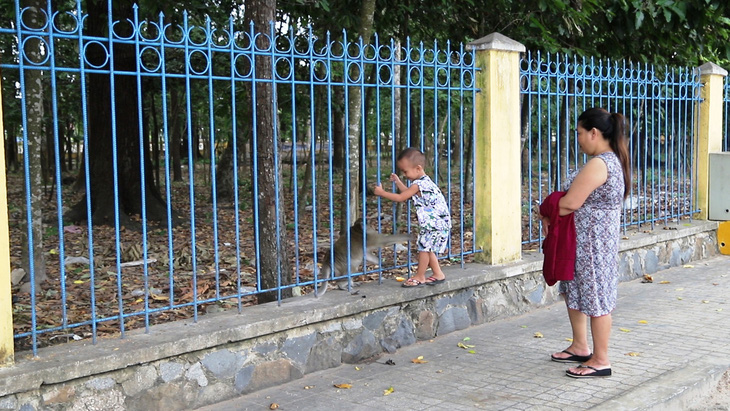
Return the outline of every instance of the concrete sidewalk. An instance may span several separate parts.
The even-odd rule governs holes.
[[[496,410],[511,409],[570,410],[591,408],[609,410],[655,409],[659,410],[712,408],[714,403],[703,403],[704,399],[717,390],[721,377],[730,367],[730,258],[722,256],[654,273],[652,284],[636,280],[620,284],[618,305],[613,317],[613,330],[610,347],[613,377],[575,380],[564,375],[570,365],[550,361],[549,354],[567,348],[571,334],[565,306],[561,303],[517,317],[476,326],[401,348],[394,354],[384,354],[374,362],[343,366],[309,374],[298,380],[206,407],[200,410],[268,410],[275,402],[280,410],[411,410],[434,409],[462,410],[481,409]],[[351,384],[351,389],[337,388],[335,384]],[[721,398],[723,405],[719,409],[728,409],[727,398]],[[422,357],[423,363],[412,362]]]

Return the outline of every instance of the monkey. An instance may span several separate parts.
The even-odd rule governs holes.
[[[350,228],[350,272],[356,272],[362,263],[364,257],[367,262],[374,263],[379,263],[378,258],[370,252],[376,250],[384,246],[405,242],[411,239],[410,235],[404,234],[382,234],[371,228],[366,225],[366,233],[365,242],[367,248],[363,256],[363,232],[362,230],[363,222],[360,217]],[[328,280],[335,276],[347,275],[347,238],[346,233],[340,232],[339,238],[334,244],[334,270],[331,269],[330,262],[331,248],[326,252],[319,277],[314,286],[318,296],[324,295],[327,290]]]

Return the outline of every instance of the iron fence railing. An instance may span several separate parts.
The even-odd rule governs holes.
[[[723,98],[724,102],[723,107],[723,117],[725,120],[723,130],[723,151],[726,152],[730,151],[730,123],[728,121],[730,114],[730,78],[725,77],[724,84],[724,89]]]
[[[571,57],[566,55],[528,52],[521,61],[521,74],[523,138],[523,217],[526,222],[523,238],[524,244],[540,242],[541,234],[534,209],[550,191],[562,189],[568,171],[578,169],[587,159],[579,150],[575,131],[576,119],[586,108],[599,107],[624,114],[628,123],[629,148],[632,161],[633,186],[624,204],[623,227],[638,225],[675,222],[698,211],[696,204],[694,146],[700,98],[700,74],[698,69],[679,67],[656,67],[652,65]]]
[[[16,347],[33,350],[61,339],[95,338],[151,325],[221,309],[243,310],[260,293],[290,289],[294,294],[310,292],[321,263],[335,257],[323,252],[335,241],[342,219],[348,227],[356,217],[339,211],[354,175],[359,176],[360,210],[370,226],[383,232],[414,232],[415,215],[367,195],[369,188],[394,173],[397,150],[412,145],[422,148],[430,159],[428,172],[445,193],[455,219],[447,260],[461,262],[473,252],[473,158],[475,73],[473,57],[460,46],[374,40],[373,44],[310,28],[270,26],[265,34],[233,18],[221,24],[189,15],[144,17],[139,7],[122,16],[109,0],[102,21],[79,1],[69,10],[22,10],[16,0],[16,20],[8,27],[0,27],[0,42],[16,51],[11,60],[1,61],[7,134],[22,136],[13,151],[21,157],[21,172],[10,175],[11,235],[16,267],[21,266],[21,255],[29,256],[27,290],[15,285],[14,319]],[[275,138],[276,191],[285,193],[275,207],[288,223],[274,234],[288,246],[292,273],[278,273],[281,287],[266,289],[261,286],[259,213],[257,173],[264,165],[256,152],[260,124],[256,113],[269,111]],[[353,276],[381,281],[385,272],[408,276],[413,250],[400,246],[380,251],[380,265],[331,277],[352,284]],[[99,160],[109,167],[108,194],[98,195],[93,183]],[[35,98],[29,94],[30,81],[42,84],[42,95],[35,96],[46,109],[43,118],[27,111]],[[113,200],[113,211],[105,224],[98,224],[94,209],[105,200]],[[362,151],[352,158],[347,143],[354,124]],[[268,87],[273,96],[265,108],[256,101],[258,87]],[[350,95],[359,90],[359,122],[353,122]],[[82,222],[68,220],[68,210],[80,206],[84,211]],[[38,127],[51,145],[30,146]],[[135,214],[123,210],[130,198],[142,204]],[[218,197],[223,186],[234,187],[231,200]],[[46,161],[38,170],[32,164],[39,152]],[[43,237],[34,236],[33,226],[43,221]],[[110,105],[108,117],[102,118],[98,104]],[[41,268],[32,253],[41,253],[47,258]],[[125,184],[129,174],[141,176],[131,187]],[[271,63],[263,73],[257,64],[264,57]],[[106,26],[102,34],[86,32],[97,25]],[[153,222],[154,202],[163,218]],[[42,270],[49,278],[40,284],[35,279]],[[106,125],[110,128],[108,136],[96,132]],[[290,285],[280,280],[282,276],[292,276]],[[75,189],[64,182],[77,178]]]

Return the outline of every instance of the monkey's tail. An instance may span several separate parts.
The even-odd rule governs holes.
[[[331,269],[329,264],[324,264],[317,277],[314,282],[313,286],[315,293],[315,297],[319,298],[323,296],[326,292],[328,288],[328,283],[330,279],[331,273]]]
[[[410,235],[406,234],[395,234],[391,235],[383,235],[377,238],[378,241],[373,245],[379,247],[391,245],[399,243],[403,243],[413,239]]]

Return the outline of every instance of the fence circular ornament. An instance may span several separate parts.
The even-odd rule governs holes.
[[[236,77],[243,79],[248,79],[252,77],[253,73],[253,64],[251,56],[247,54],[241,53],[235,54],[233,65],[234,63],[234,72]],[[246,59],[242,61],[239,61],[240,58]]]
[[[408,71],[408,83],[409,85],[418,86],[422,85],[423,77],[422,79],[421,71],[419,67],[411,67]]]
[[[350,43],[346,48],[346,55],[348,59],[358,59],[358,60],[362,59],[363,53],[362,43]]]
[[[314,60],[312,70],[312,75],[314,79],[320,82],[326,82],[329,78],[329,72],[327,69],[327,65],[326,61],[321,59],[316,59],[318,60]],[[319,68],[322,67],[322,76],[320,79],[319,72]]]
[[[118,20],[112,23],[112,30],[111,28],[113,38],[121,40],[133,40],[137,33],[137,28],[132,21],[128,19]],[[129,30],[127,35],[122,34],[128,31],[124,30]]]
[[[143,41],[144,43],[155,42],[159,42],[162,38],[162,32],[160,29],[160,25],[153,21],[144,21],[140,23],[138,31],[139,31],[139,36]]]
[[[436,53],[434,53],[434,51],[430,49],[427,49],[423,51],[422,57],[422,61],[423,63],[431,65],[435,63],[436,59]]]
[[[253,46],[255,52],[271,52],[272,47],[272,43],[271,38],[267,34],[259,33],[255,33],[253,36]]]
[[[378,63],[377,68],[377,84],[384,85],[390,85],[393,79],[391,67],[385,63]]]
[[[528,73],[522,72],[520,75],[520,91],[523,92],[529,92],[531,89],[531,75]]]
[[[407,52],[406,56],[408,60],[407,61],[411,63],[420,63],[422,57],[421,52],[419,49],[411,48],[407,50]]]
[[[188,29],[187,34],[187,39],[189,44],[193,46],[207,46],[211,38],[209,31],[201,27],[197,26],[193,26]],[[196,41],[196,39],[201,39],[200,41]]]
[[[363,82],[363,74],[362,63],[358,61],[347,61],[347,67],[346,71],[347,75],[347,81],[350,83],[354,83],[359,84]]]
[[[211,30],[210,35],[213,44],[218,48],[225,48],[227,49],[231,47],[232,37],[230,33],[227,29],[215,28]]]
[[[284,53],[289,54],[294,53],[294,46],[292,41],[289,37],[285,36],[277,37],[276,48],[276,53]]]
[[[435,75],[436,79],[436,82],[437,86],[442,87],[447,87],[450,85],[450,81],[449,70],[445,67],[437,67]]]
[[[24,38],[21,48],[24,59],[24,61],[33,66],[42,66],[49,62],[50,56],[49,50],[50,50],[46,41],[43,37],[36,35],[31,35]],[[28,41],[37,41],[43,46],[28,45]],[[40,57],[36,62],[30,57],[34,55]]]
[[[474,85],[474,75],[472,71],[467,70],[463,70],[462,72],[461,79],[461,87],[464,88],[472,88]]]
[[[390,45],[380,45],[377,49],[377,55],[379,60],[384,61],[382,60],[389,61],[393,55],[393,50]]]
[[[181,25],[175,24],[166,24],[162,32],[163,34],[163,41],[170,44],[175,45],[182,45],[185,41],[186,37],[184,29]]]
[[[95,40],[94,41],[90,41],[84,44],[83,51],[83,57],[84,61],[88,66],[92,68],[101,69],[107,65],[109,61],[110,57],[109,52],[105,44]],[[102,56],[100,62],[95,62],[91,61],[90,57],[93,58],[98,56]],[[95,54],[93,48],[99,47],[104,53]],[[91,51],[88,49],[92,47]]]
[[[32,13],[35,11],[30,8],[26,7],[21,10],[19,19],[22,30],[37,31],[48,31],[49,21],[45,9],[40,10],[40,12],[36,12],[38,17],[37,24],[31,27],[25,22],[29,20],[33,22],[32,16],[25,16],[25,13]],[[40,21],[41,17],[44,20]]]
[[[373,44],[369,44],[364,46],[362,56],[363,61],[374,62],[378,59],[378,53],[375,45]]]
[[[145,71],[151,73],[159,72],[161,68],[162,60],[160,52],[156,47],[150,46],[144,46],[140,51],[138,65]]]
[[[75,12],[67,11],[65,12],[54,12],[52,20],[52,31],[64,34],[78,34],[80,27],[79,20]]]
[[[561,76],[556,79],[556,88],[559,93],[566,93],[568,92],[569,82],[568,78],[566,77]]]
[[[310,46],[311,52],[312,57],[319,57],[324,58],[328,57],[327,53],[328,49],[328,44],[324,38],[315,38],[311,42]]]
[[[285,57],[278,57],[275,62],[275,71],[276,79],[281,80],[293,80],[294,72],[292,62],[289,58]]]
[[[210,68],[210,60],[208,56],[203,51],[199,50],[192,50],[188,55],[188,67],[192,73],[198,75],[202,75],[206,73]],[[196,70],[197,62],[201,62],[203,68],[200,70]],[[200,60],[195,59],[199,54]]]
[[[610,80],[608,83],[608,95],[612,97],[618,96],[618,80]]]
[[[443,65],[449,65],[449,58],[450,52],[446,51],[438,50],[437,53],[436,60],[436,64]]]
[[[306,37],[306,41],[294,41],[294,47],[293,54],[300,57],[305,58],[309,57],[313,50],[314,42],[317,38],[310,34]]]
[[[244,51],[248,52],[252,51],[252,42],[251,35],[247,32],[240,31],[235,33],[234,38],[234,48],[239,51]]]

